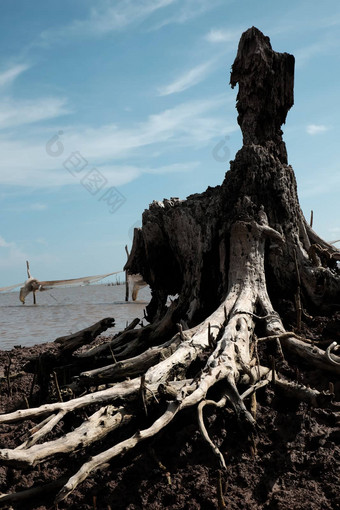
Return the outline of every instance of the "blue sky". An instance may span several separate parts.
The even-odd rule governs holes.
[[[142,212],[152,201],[174,196],[182,198],[220,183],[242,141],[236,120],[235,93],[229,86],[230,70],[242,32],[254,24],[270,37],[274,50],[291,52],[296,56],[295,105],[288,115],[284,133],[290,161],[296,174],[301,205],[307,218],[314,209],[314,229],[328,241],[340,239],[340,142],[340,82],[340,4],[338,0],[273,2],[268,0],[69,0],[49,1],[1,0],[0,39],[0,146],[1,150],[0,193],[0,287],[26,280],[25,259],[30,261],[32,273],[40,279],[71,278],[120,270],[126,259],[124,245],[131,246],[133,226],[140,225]]]

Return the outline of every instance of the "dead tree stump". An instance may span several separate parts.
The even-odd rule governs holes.
[[[158,418],[148,427],[139,431],[138,421],[133,435],[91,458],[66,482],[56,498],[57,503],[63,500],[91,473],[163,429],[183,409],[197,406],[199,426],[221,469],[226,469],[223,455],[210,439],[204,424],[202,409],[208,404],[220,408],[231,405],[240,423],[255,443],[256,431],[256,391],[273,380],[283,390],[313,404],[328,405],[334,395],[289,382],[281,376],[274,360],[267,367],[257,355],[258,341],[274,342],[278,357],[289,349],[306,362],[336,374],[340,374],[340,358],[333,352],[338,346],[332,341],[325,351],[294,332],[285,330],[281,317],[289,307],[296,310],[297,317],[320,310],[325,314],[340,307],[339,251],[319,238],[306,221],[300,208],[294,171],[288,164],[281,128],[293,103],[294,56],[273,51],[269,39],[254,27],[242,34],[231,75],[231,87],[239,86],[237,99],[238,121],[243,133],[243,146],[232,162],[222,184],[203,193],[189,196],[186,200],[172,199],[152,203],[144,213],[142,229],[136,229],[132,249],[125,270],[132,274],[140,274],[151,287],[152,299],[147,308],[148,327],[124,332],[109,343],[82,354],[90,360],[111,352],[111,358],[101,367],[78,374],[84,385],[113,382],[108,388],[102,388],[65,402],[57,402],[0,416],[0,424],[45,416],[31,438],[18,448],[0,450],[0,462],[16,465],[35,465],[52,456],[85,447],[121,426],[131,422],[138,416],[139,401],[159,409]],[[49,432],[68,412],[94,404],[104,405],[86,422],[62,438],[37,445],[37,441]],[[208,358],[197,377],[190,376],[190,367],[204,351]],[[211,400],[209,391],[218,382],[220,400]],[[165,412],[158,403],[165,398],[168,403]],[[168,296],[177,296],[168,307]],[[240,382],[248,388],[241,393]]]

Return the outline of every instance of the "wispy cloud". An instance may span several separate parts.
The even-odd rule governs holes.
[[[48,208],[47,204],[36,202],[31,204],[23,203],[19,201],[8,206],[4,206],[4,209],[8,212],[17,214],[18,213],[26,213],[30,211],[37,212],[39,212],[46,211]],[[1,246],[1,238],[0,240],[0,248]]]
[[[28,64],[20,64],[22,65],[17,65],[13,66],[6,70],[1,73],[0,74],[0,87],[3,87],[11,84],[13,81],[30,67]]]
[[[72,152],[79,151],[89,164],[89,170],[95,166],[108,180],[110,185],[120,185],[132,181],[145,172],[160,173],[184,171],[187,164],[180,166],[176,163],[158,168],[155,167],[150,147],[161,155],[175,148],[208,146],[211,140],[226,132],[231,132],[237,129],[232,108],[230,108],[230,123],[226,122],[226,100],[224,95],[205,100],[189,101],[149,116],[142,122],[132,124],[129,128],[121,128],[116,125],[108,125],[95,129],[81,126],[65,129],[61,139],[64,149],[63,153],[58,157],[51,157],[46,152],[45,148],[47,141],[55,135],[54,131],[41,131],[39,138],[35,132],[34,139],[20,139],[0,138],[0,149],[3,167],[7,172],[0,172],[0,184],[42,187],[52,187],[64,185],[73,185],[78,181],[64,168],[63,163]],[[130,162],[135,157],[141,162],[136,165],[126,165],[127,157]]]
[[[0,248],[5,248],[10,247],[10,243],[8,243],[1,235],[0,238]]]
[[[205,36],[205,40],[211,43],[237,42],[240,38],[241,30],[239,29],[227,30],[217,29],[211,29]]]
[[[131,0],[112,1],[106,0],[107,1],[100,0],[95,7],[91,9],[88,16],[83,19],[77,19],[68,25],[49,29],[43,32],[40,36],[42,41],[48,43],[64,39],[70,37],[78,37],[83,38],[94,37],[99,37],[112,32],[124,30],[129,26],[143,21],[149,16],[159,10],[169,6],[178,0],[145,0],[138,2]]]
[[[1,235],[0,238],[0,254],[1,252],[0,260],[0,268],[3,270],[16,266],[21,263],[25,260],[27,260],[27,256],[15,242],[9,242],[5,240]]]
[[[197,161],[192,161],[194,162],[177,163],[169,165],[160,166],[155,168],[148,168],[144,169],[144,173],[147,173],[160,175],[172,173],[183,173],[191,171],[199,166],[201,164]]]
[[[107,180],[109,186],[121,186],[130,182],[138,178],[144,174],[162,175],[176,173],[186,173],[191,171],[201,164],[197,161],[189,161],[187,162],[175,163],[167,165],[153,166],[155,167],[139,165],[130,165],[118,164],[97,166],[97,168],[100,172]]]
[[[303,66],[305,64],[310,60],[318,56],[323,55],[327,55],[335,53],[338,54],[338,40],[329,34],[326,37],[301,48],[297,48],[294,52],[297,67]]]
[[[204,80],[214,67],[215,59],[213,59],[197,66],[193,68],[179,77],[169,84],[165,86],[159,88],[159,95],[162,96],[170,95],[172,94],[181,92],[199,83]]]
[[[5,98],[0,104],[0,129],[34,123],[40,121],[57,117],[70,113],[70,109],[67,106],[67,100],[64,98],[55,98],[43,98],[35,100],[15,100],[11,98]]]
[[[316,135],[324,132],[328,130],[329,129],[327,126],[323,125],[309,124],[306,128],[306,132],[310,135]]]
[[[325,169],[322,175],[322,179],[320,179],[320,175],[318,175],[313,178],[307,180],[300,185],[300,190],[299,194],[302,199],[330,194],[338,193],[340,190],[340,178],[339,165],[330,163]]]
[[[170,15],[159,22],[152,27],[152,30],[158,30],[168,25],[173,24],[182,24],[187,22],[205,13],[210,10],[214,9],[217,5],[222,3],[222,0],[181,0],[180,6],[176,7],[176,12]]]

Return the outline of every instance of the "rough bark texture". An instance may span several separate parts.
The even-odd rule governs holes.
[[[179,294],[179,301],[174,316],[185,317],[190,327],[199,322],[217,306],[225,296],[228,289],[228,276],[231,226],[238,220],[268,224],[285,238],[285,243],[268,245],[266,255],[266,267],[269,293],[279,311],[284,298],[294,302],[298,278],[295,256],[302,281],[301,290],[303,303],[306,308],[325,307],[340,305],[340,285],[334,255],[338,254],[336,248],[320,240],[316,241],[314,233],[307,225],[299,205],[296,182],[293,170],[287,163],[286,147],[282,139],[281,125],[293,103],[294,59],[293,55],[276,53],[272,50],[269,39],[255,28],[251,28],[242,36],[231,74],[231,86],[240,85],[237,99],[238,121],[242,130],[244,144],[231,165],[221,186],[210,188],[204,193],[190,196],[187,200],[172,199],[154,203],[143,213],[143,228],[135,231],[134,245],[126,268],[133,273],[141,273],[152,289],[153,299],[148,308],[151,320],[163,313],[167,296]],[[328,255],[328,261],[323,268],[310,256],[310,247],[320,243]]]
[[[293,102],[294,56],[274,52],[267,37],[254,27],[243,33],[231,75],[231,86],[240,86],[237,100],[238,120],[243,133],[243,147],[237,154],[221,186],[210,188],[204,193],[190,196],[187,200],[172,199],[154,203],[143,213],[143,227],[136,230],[132,250],[125,269],[131,274],[140,274],[151,287],[152,299],[147,308],[148,326],[135,330],[129,329],[109,342],[71,357],[72,369],[77,376],[68,386],[75,398],[66,402],[56,402],[0,415],[0,424],[47,416],[25,442],[14,450],[3,448],[0,452],[0,461],[7,465],[31,465],[42,461],[54,454],[87,447],[118,427],[122,422],[130,432],[82,464],[55,497],[59,505],[88,477],[121,455],[157,434],[184,409],[197,408],[199,427],[220,468],[227,471],[223,454],[210,438],[204,423],[203,408],[208,405],[220,409],[229,404],[238,420],[240,442],[244,440],[255,457],[258,431],[256,390],[271,383],[275,389],[313,405],[334,407],[334,386],[326,390],[311,389],[285,379],[280,370],[284,351],[291,351],[317,367],[338,375],[340,371],[340,359],[336,354],[337,344],[331,341],[325,351],[300,334],[302,314],[339,309],[340,298],[339,252],[316,235],[307,224],[300,209],[294,172],[288,163],[281,127]],[[68,413],[104,402],[115,407],[102,407],[93,414],[87,425],[78,427],[62,439],[35,445],[36,440],[46,435]],[[296,332],[286,331],[280,316],[291,309],[296,317]],[[272,358],[261,358],[258,347],[261,342],[273,343]],[[151,406],[153,418],[140,430],[140,405],[147,415]],[[95,388],[83,396],[80,392],[102,382],[110,386]],[[72,351],[84,338],[70,339]],[[223,492],[220,487],[219,504],[223,509]],[[65,353],[68,341],[64,339],[60,347]],[[176,296],[170,306],[166,304],[169,296]]]

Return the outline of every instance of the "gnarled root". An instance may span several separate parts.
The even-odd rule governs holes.
[[[184,331],[181,327],[171,339],[157,346],[147,348],[136,356],[107,366],[81,373],[80,378],[84,386],[106,382],[113,386],[68,401],[42,405],[37,408],[21,410],[0,416],[0,423],[11,423],[19,420],[49,415],[32,430],[30,438],[14,450],[0,449],[0,461],[16,465],[34,465],[54,455],[83,448],[102,438],[115,429],[130,422],[136,415],[130,411],[142,395],[144,406],[161,398],[169,400],[167,410],[147,428],[136,433],[85,462],[76,474],[69,479],[56,497],[56,502],[63,500],[88,476],[106,464],[113,458],[130,450],[142,441],[155,435],[171,422],[178,412],[186,408],[198,406],[198,420],[200,429],[222,468],[226,469],[223,455],[211,440],[204,424],[203,409],[208,404],[222,409],[227,402],[231,404],[242,426],[254,437],[255,425],[255,392],[274,378],[278,388],[314,405],[332,397],[283,380],[269,368],[260,366],[256,350],[257,339],[254,333],[256,321],[261,318],[267,329],[268,341],[275,339],[284,346],[306,353],[319,365],[338,373],[339,369],[336,356],[331,353],[333,346],[326,353],[313,345],[302,341],[293,334],[286,332],[279,317],[272,308],[266,289],[264,266],[265,241],[283,242],[282,236],[265,224],[235,222],[231,230],[231,249],[228,294],[224,301],[207,319],[193,329]],[[86,407],[92,404],[105,404],[77,429],[53,441],[37,444],[68,412]],[[210,354],[203,369],[193,380],[182,377],[176,381],[176,373],[180,369],[184,375],[194,360],[208,349]],[[126,343],[127,335],[135,334],[138,340],[143,330],[124,332],[124,338],[117,336],[111,346],[132,352]],[[217,403],[208,397],[208,392],[217,382],[221,382],[223,395]],[[251,395],[253,408],[250,413],[244,402]],[[237,386],[240,382],[247,386],[241,395]],[[102,354],[108,347],[95,348],[96,354]],[[119,382],[114,381],[130,376],[135,378]],[[259,307],[263,310],[264,316],[257,315]],[[112,406],[118,399],[119,407]],[[90,350],[89,359],[95,354]]]
[[[18,448],[14,450],[4,449],[0,450],[0,461],[6,464],[21,465],[29,465],[33,466],[56,454],[73,452],[76,449],[87,447],[94,442],[102,439],[110,432],[121,426],[126,424],[132,419],[132,415],[123,408],[115,408],[112,406],[105,406],[95,413],[79,427],[73,431],[56,440],[41,444],[35,444],[38,437],[33,437]],[[61,419],[61,415],[66,414],[59,411],[57,418]],[[39,439],[44,434],[40,434]],[[43,432],[46,434],[47,430]]]

